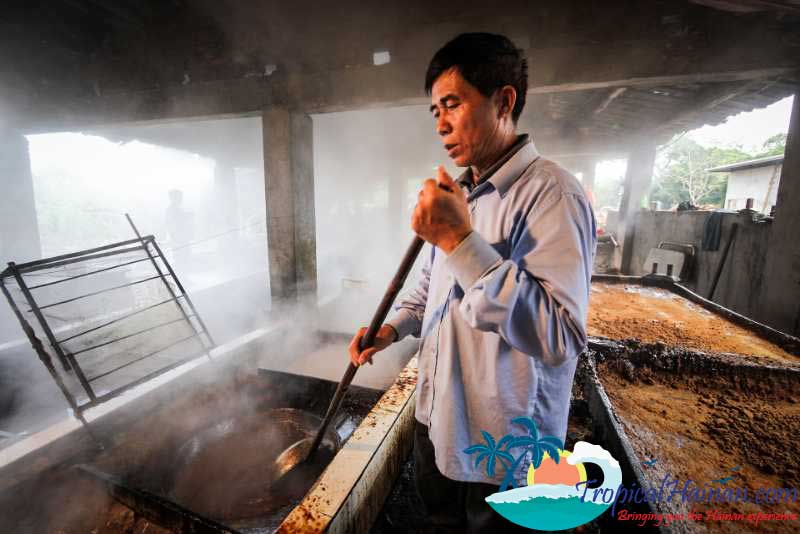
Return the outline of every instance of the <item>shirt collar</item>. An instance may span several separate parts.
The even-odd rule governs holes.
[[[516,180],[540,155],[528,134],[523,134],[518,137],[518,141],[485,172],[479,184],[473,185],[471,167],[459,176],[458,181],[461,185],[465,186],[470,193],[470,197],[487,187],[482,185],[488,182],[497,190],[499,195],[503,197]]]

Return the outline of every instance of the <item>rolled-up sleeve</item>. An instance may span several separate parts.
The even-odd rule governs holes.
[[[536,202],[526,214],[521,213],[517,228],[511,234],[508,245],[509,257],[504,257],[477,232],[472,232],[444,261],[465,293],[458,310],[473,328],[497,333],[512,347],[554,366],[577,356],[584,350],[586,342],[586,320],[591,272],[595,243],[595,223],[591,207],[584,196],[557,190]]]
[[[420,280],[415,288],[400,298],[395,304],[394,308],[396,312],[386,323],[392,326],[398,334],[397,342],[410,335],[416,337],[420,336],[422,323],[427,302],[431,271],[433,250],[431,247],[426,247],[426,258],[422,268]]]

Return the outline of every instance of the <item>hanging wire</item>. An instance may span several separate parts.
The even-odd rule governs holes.
[[[266,223],[266,217],[253,223],[230,229],[223,232],[190,242],[172,247],[166,247],[161,250],[168,251],[175,251],[205,242],[248,228],[258,225]]]

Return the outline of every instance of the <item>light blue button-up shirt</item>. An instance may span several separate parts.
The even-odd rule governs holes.
[[[521,147],[484,181],[467,194],[473,230],[448,257],[440,249],[425,245],[423,275],[417,287],[396,302],[396,314],[387,322],[397,330],[399,339],[411,334],[420,338],[416,420],[428,426],[439,472],[454,480],[500,484],[503,475],[500,468],[493,479],[462,450],[471,445],[483,442],[482,429],[499,439],[507,433],[523,433],[509,422],[513,417],[528,416],[535,420],[540,433],[565,439],[573,379],[578,357],[586,347],[586,324],[592,264],[596,242],[596,226],[593,211],[578,180],[557,164],[540,156],[532,142],[523,137]],[[468,170],[458,180],[465,192],[472,174]]]

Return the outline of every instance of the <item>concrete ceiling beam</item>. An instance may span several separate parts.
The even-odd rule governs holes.
[[[407,32],[406,43],[423,43],[407,47],[393,56],[390,63],[378,66],[363,64],[327,69],[281,68],[267,76],[199,82],[194,81],[144,90],[85,96],[81,98],[63,96],[57,87],[16,95],[23,99],[20,116],[32,125],[61,128],[78,123],[118,122],[257,112],[269,105],[280,104],[309,113],[319,113],[378,107],[389,107],[427,103],[422,84],[435,28],[425,27]],[[543,46],[534,39],[526,52],[529,62],[529,95],[604,89],[633,88],[743,81],[778,78],[796,80],[800,66],[800,45],[767,23],[753,23],[733,40],[726,32],[709,30],[706,36],[681,39],[659,34],[646,39],[617,36],[607,41],[576,44],[567,42],[562,46]]]

